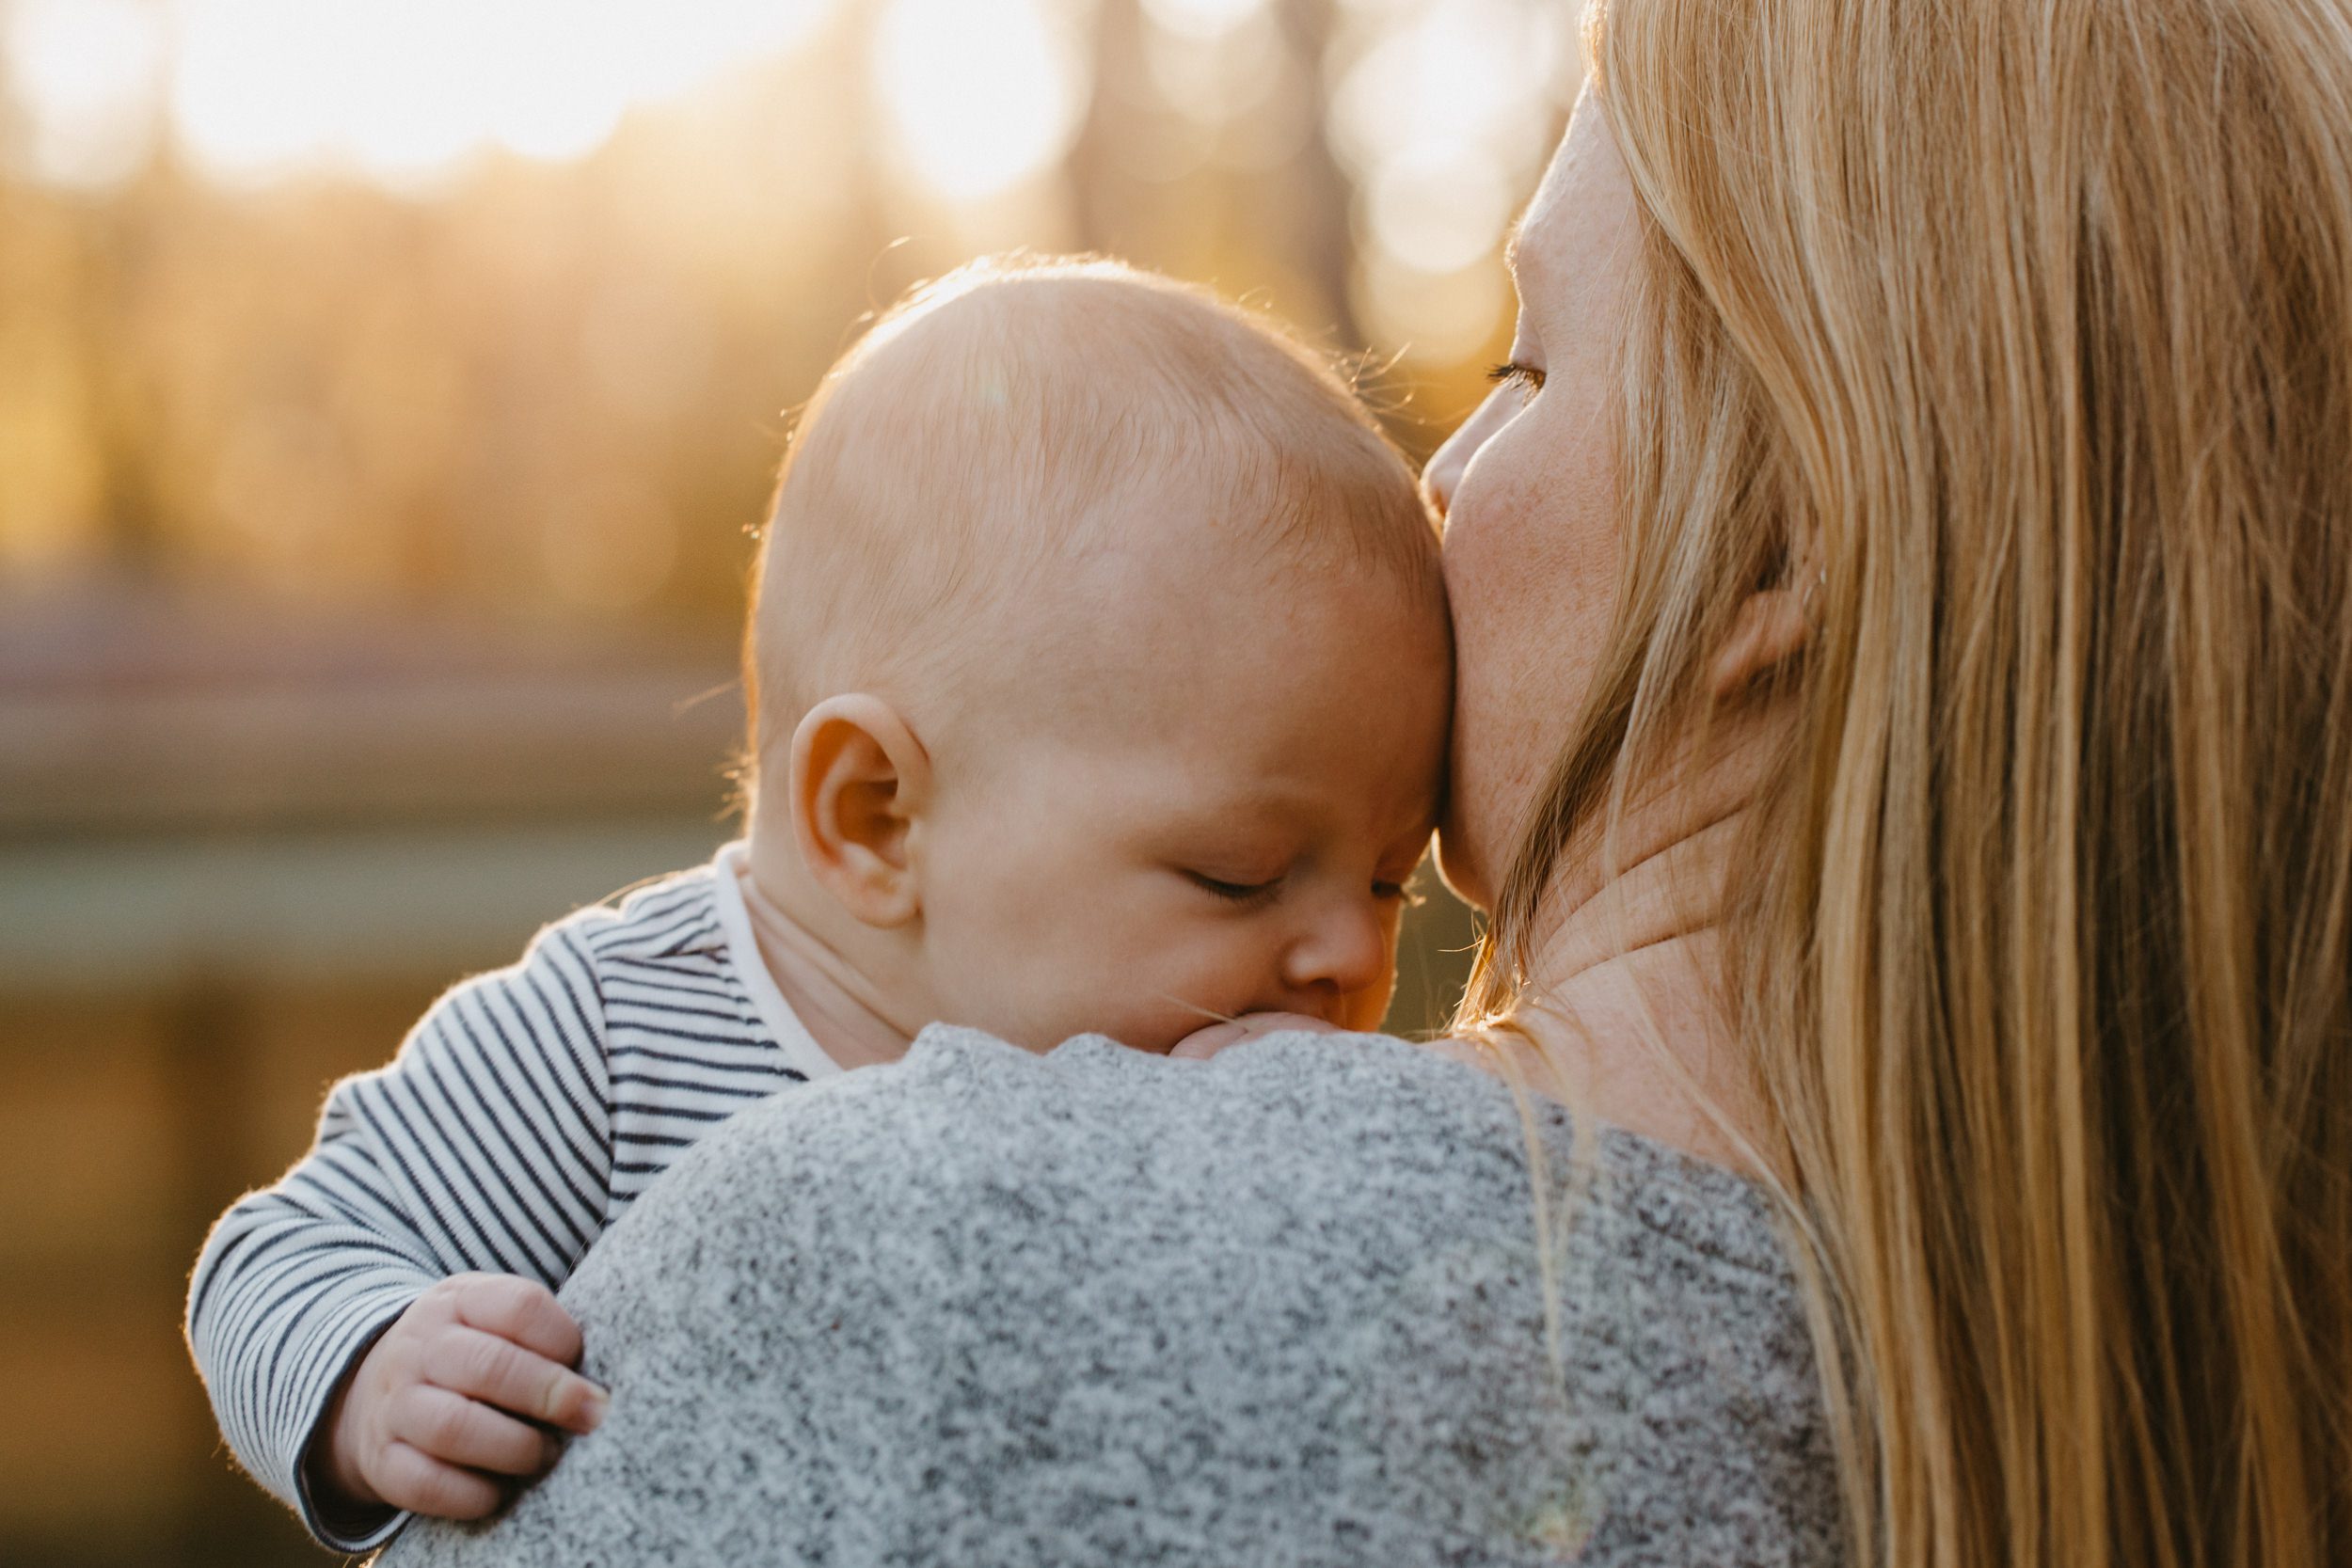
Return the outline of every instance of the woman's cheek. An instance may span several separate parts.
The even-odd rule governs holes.
[[[1441,554],[1454,629],[1455,680],[1450,759],[1451,789],[1440,838],[1441,870],[1457,892],[1481,905],[1491,900],[1493,880],[1507,855],[1496,818],[1504,779],[1516,771],[1510,692],[1516,683],[1511,667],[1526,652],[1518,643],[1528,630],[1517,625],[1518,610],[1506,587],[1513,542],[1509,487],[1496,483],[1504,450],[1487,451],[1455,497]]]
[[[1597,421],[1565,418],[1567,400],[1550,390],[1495,436],[1465,477],[1442,551],[1455,629],[1456,682],[1452,755],[1454,793],[1441,847],[1447,876],[1464,895],[1484,902],[1517,846],[1507,841],[1545,781],[1587,693],[1613,609],[1618,545],[1605,455],[1590,438]]]

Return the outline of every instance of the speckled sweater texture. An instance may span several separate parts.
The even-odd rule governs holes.
[[[612,1389],[610,1418],[501,1517],[482,1526],[417,1523],[383,1557],[384,1565],[938,1564],[971,1568],[1123,1564],[1827,1564],[1839,1561],[1836,1482],[1798,1292],[1758,1191],[1733,1175],[1614,1130],[1579,1140],[1557,1107],[1536,1113],[1554,1243],[1540,1240],[1525,1122],[1508,1089],[1484,1073],[1398,1040],[1361,1036],[1272,1036],[1206,1063],[1168,1062],[1086,1037],[1039,1057],[974,1032],[933,1027],[898,1066],[858,1072],[755,1106],[689,1151],[596,1246],[561,1293],[586,1333],[586,1370]]]

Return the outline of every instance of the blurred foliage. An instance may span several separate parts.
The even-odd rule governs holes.
[[[1360,183],[1343,166],[1386,155],[1347,134],[1343,87],[1397,68],[1378,51],[1434,5],[1111,0],[1059,9],[1086,48],[1087,110],[1048,163],[982,198],[949,202],[909,162],[891,94],[921,90],[866,70],[882,7],[846,5],[783,55],[744,63],[680,97],[631,111],[596,151],[561,164],[490,150],[422,187],[376,183],[324,162],[259,179],[219,180],[160,123],[151,152],[119,182],[92,191],[17,177],[0,189],[0,577],[23,585],[107,570],[320,603],[435,603],[520,618],[650,618],[731,638],[747,546],[794,405],[866,314],[912,281],[992,247],[1104,248],[1269,304],[1327,347],[1364,353],[1374,391],[1409,447],[1424,451],[1479,392],[1478,372],[1508,343],[1496,208],[1465,214],[1448,190],[1530,181],[1557,96],[1502,155],[1476,150],[1420,221],[1475,225],[1469,265],[1424,277],[1362,239],[1395,214],[1382,165]],[[1411,336],[1417,309],[1441,341]]]

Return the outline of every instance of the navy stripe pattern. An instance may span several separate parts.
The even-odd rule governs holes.
[[[312,1150],[276,1184],[241,1199],[215,1224],[195,1269],[187,1309],[188,1340],[223,1430],[236,1455],[265,1487],[295,1508],[324,1545],[357,1552],[389,1537],[406,1515],[325,1523],[299,1483],[299,1457],[343,1371],[427,1286],[457,1272],[498,1271],[560,1286],[592,1243],[678,1154],[729,1115],[804,1076],[789,1065],[738,976],[707,866],[635,891],[617,906],[586,909],[541,931],[519,964],[460,983],[427,1012],[388,1067],[342,1080],[329,1092]]]

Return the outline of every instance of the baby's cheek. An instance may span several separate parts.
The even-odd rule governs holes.
[[[1130,1019],[1131,1035],[1120,1037],[1139,1047],[1162,1052],[1195,1030],[1267,1006],[1276,988],[1270,979],[1273,958],[1255,945],[1221,932],[1210,942],[1178,925],[1164,930],[1158,941],[1138,950],[1133,962],[1111,977],[1120,990],[1116,1003]]]
[[[1346,1029],[1357,1032],[1376,1032],[1385,1018],[1394,987],[1394,971],[1392,966],[1379,983],[1349,997],[1343,1009],[1344,1017],[1340,1021]]]
[[[1348,998],[1344,1008],[1346,1028],[1359,1032],[1376,1032],[1384,1022],[1394,994],[1397,974],[1397,947],[1401,933],[1402,911],[1397,911],[1387,921],[1386,962],[1375,983]]]
[[[1196,1030],[1218,1021],[1221,1015],[1196,1004],[1183,976],[1156,974],[1144,967],[1130,965],[1120,969],[1089,969],[1083,977],[1066,977],[1053,1009],[1061,1038],[1079,1034],[1101,1034],[1139,1051],[1161,1054]]]
[[[1039,911],[1025,907],[1021,891],[1009,888],[992,908],[968,900],[949,901],[927,915],[930,976],[945,1022],[980,1028],[1033,1050],[1047,1050],[1072,1031],[1062,1027],[1070,1013],[1068,992],[1084,956],[1071,953],[1066,934]]]

